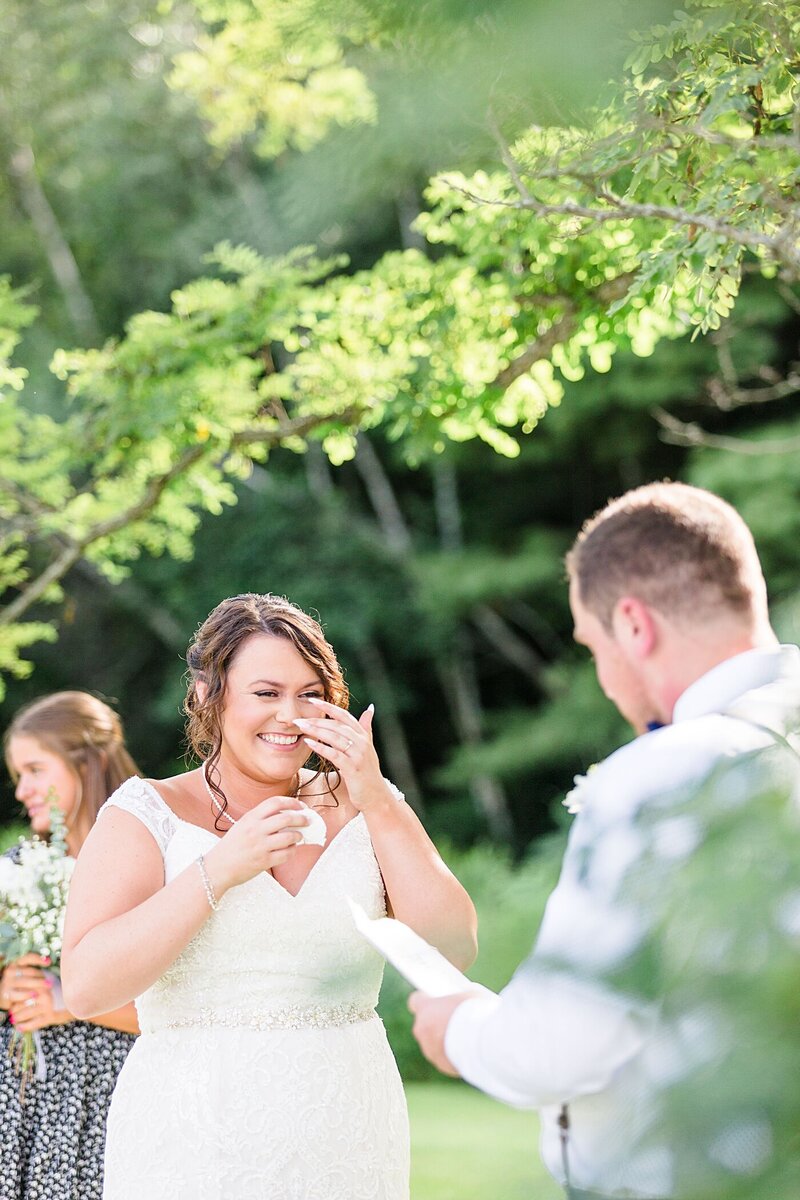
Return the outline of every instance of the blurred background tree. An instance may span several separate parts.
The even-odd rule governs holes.
[[[628,735],[572,644],[561,557],[585,516],[624,488],[669,474],[715,488],[738,506],[758,536],[781,633],[798,637],[797,350],[798,5],[748,0],[694,0],[677,13],[672,3],[442,0],[411,6],[374,0],[266,2],[103,0],[0,1],[0,33],[8,66],[0,83],[0,268],[12,281],[0,295],[0,520],[0,669],[8,681],[0,718],[43,691],[78,685],[117,699],[137,758],[154,776],[179,767],[182,654],[194,626],[220,598],[239,590],[274,590],[318,611],[346,666],[357,709],[374,700],[384,765],[437,835],[464,846],[489,836],[518,854],[562,820],[559,801],[572,778]]]

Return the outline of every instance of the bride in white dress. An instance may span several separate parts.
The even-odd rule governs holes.
[[[119,1078],[108,1121],[104,1200],[408,1200],[408,1127],[401,1081],[375,1009],[383,962],[354,929],[348,896],[374,917],[391,910],[464,968],[475,954],[475,913],[469,898],[440,858],[415,815],[381,774],[371,735],[371,708],[357,720],[346,711],[347,692],[338,663],[318,624],[284,599],[248,594],[222,602],[200,628],[187,656],[191,680],[186,704],[190,742],[203,761],[201,768],[157,783],[131,778],[110,798],[83,849],[71,885],[62,966],[66,1002],[80,1018],[116,1008],[135,997],[142,1032]],[[325,823],[326,845],[306,844],[312,809]],[[319,770],[304,767],[311,751],[318,757]]]

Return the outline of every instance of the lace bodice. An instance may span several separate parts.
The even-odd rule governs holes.
[[[314,1024],[314,1013],[339,1014],[344,1022],[376,1006],[384,962],[356,931],[347,902],[349,896],[374,917],[386,915],[383,883],[364,818],[359,813],[328,844],[295,897],[286,890],[266,872],[224,894],[219,906],[165,974],[136,1001],[142,1033],[196,1023],[213,1024],[291,1025],[295,1013],[299,1024]],[[137,817],[149,830],[162,852],[167,883],[215,844],[215,834],[177,818],[149,782],[132,777],[111,796],[101,811],[117,806]]]

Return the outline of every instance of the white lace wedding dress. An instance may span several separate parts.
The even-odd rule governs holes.
[[[408,1200],[408,1126],[402,1085],[382,1025],[374,1011],[382,975],[382,960],[355,930],[346,899],[349,895],[373,917],[385,915],[384,889],[363,815],[350,821],[328,845],[295,898],[267,873],[231,890],[169,970],[136,1001],[142,1032],[125,1064],[112,1099],[107,1131],[104,1200]],[[141,779],[130,779],[106,802],[134,814],[147,826],[163,852],[167,883],[213,845],[214,834],[176,818],[153,787]]]

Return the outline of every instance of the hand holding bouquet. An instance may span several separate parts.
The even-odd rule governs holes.
[[[51,803],[50,841],[45,841],[34,835],[31,839],[21,839],[13,855],[0,858],[0,965],[15,962],[27,956],[37,955],[49,960],[50,970],[57,974],[60,961],[64,919],[69,883],[75,861],[67,855],[63,812],[56,803]],[[24,1095],[25,1084],[35,1075],[44,1079],[46,1069],[38,1032],[15,1031],[11,1044],[11,1053],[21,1077],[21,1094]]]

